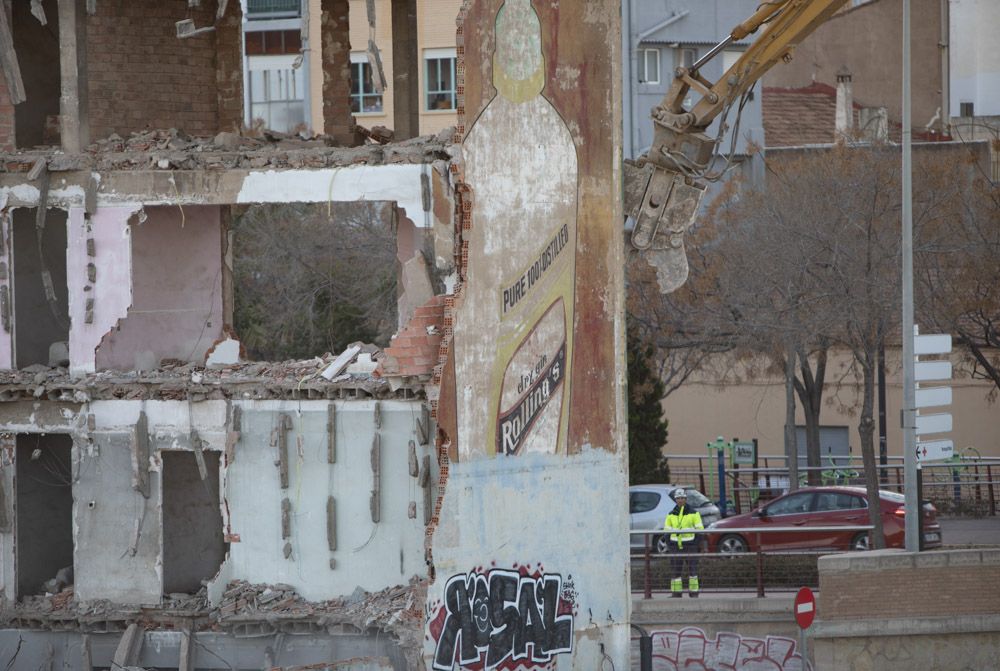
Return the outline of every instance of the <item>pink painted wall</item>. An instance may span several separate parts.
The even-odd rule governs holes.
[[[12,241],[10,221],[10,212],[5,210],[0,217],[0,235],[3,241],[0,262],[6,265],[8,271],[5,278],[0,278],[0,286],[7,286],[9,294],[9,308],[11,312],[11,325],[13,321],[12,315],[13,305],[13,288],[10,281],[11,272],[10,245]],[[0,325],[0,369],[11,369],[13,364],[13,331],[7,332]]]
[[[146,220],[140,224],[137,219],[131,224],[132,250],[132,303],[125,318],[105,335],[97,351],[96,369],[145,370],[157,367],[162,359],[169,358],[202,363],[207,349],[222,335],[222,261],[220,212],[217,206],[185,206],[182,211],[176,206],[146,207]]]
[[[67,279],[71,325],[69,342],[71,373],[82,374],[95,371],[95,352],[103,337],[121,319],[125,317],[132,298],[131,275],[131,252],[129,218],[142,207],[136,204],[128,206],[100,208],[91,219],[89,236],[83,208],[70,208],[68,224]],[[95,298],[93,324],[85,323],[87,298]],[[95,263],[97,280],[88,292],[88,263]],[[88,237],[94,237],[95,257],[89,257],[86,244]]]

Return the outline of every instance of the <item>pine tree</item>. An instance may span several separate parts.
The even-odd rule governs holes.
[[[669,483],[669,468],[660,448],[667,442],[668,422],[663,417],[661,402],[665,395],[665,387],[651,366],[654,349],[631,334],[633,329],[629,329],[628,348],[628,424],[629,474],[630,484]]]

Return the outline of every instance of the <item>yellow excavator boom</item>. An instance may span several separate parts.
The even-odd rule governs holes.
[[[765,0],[753,15],[733,29],[728,37],[711,49],[689,68],[679,67],[674,70],[672,85],[659,105],[653,110],[654,136],[650,151],[640,162],[651,167],[641,200],[629,212],[634,220],[631,242],[656,269],[661,292],[667,293],[681,286],[687,278],[687,261],[682,238],[693,222],[706,187],[704,181],[714,162],[725,128],[713,139],[705,132],[712,121],[735,105],[767,71],[780,60],[790,60],[795,47],[845,4],[846,0]],[[715,82],[706,79],[699,70],[732,43],[739,41],[759,30],[760,34],[723,75]],[[684,103],[691,96],[698,98],[686,107]]]

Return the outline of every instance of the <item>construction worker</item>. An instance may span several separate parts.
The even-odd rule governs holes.
[[[697,598],[699,594],[699,582],[697,574],[698,560],[697,556],[683,556],[679,553],[699,553],[700,543],[695,533],[671,533],[669,546],[672,553],[679,554],[671,558],[672,577],[671,584],[671,597],[680,598],[683,592],[682,579],[686,563],[688,575],[688,592],[690,597]],[[684,489],[679,488],[671,495],[676,504],[674,509],[667,515],[664,524],[664,529],[704,529],[700,515],[697,511],[687,508],[687,497]]]

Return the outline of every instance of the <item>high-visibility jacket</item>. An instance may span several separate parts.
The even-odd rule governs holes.
[[[699,513],[686,507],[676,506],[672,512],[667,515],[664,525],[664,529],[704,529],[703,523]],[[679,549],[683,548],[683,543],[695,540],[696,533],[672,533],[670,536],[671,543],[675,543]]]

